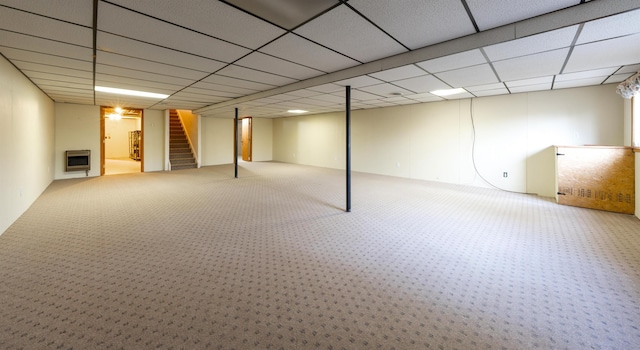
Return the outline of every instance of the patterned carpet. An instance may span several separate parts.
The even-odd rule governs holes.
[[[169,172],[145,173],[55,181],[24,215],[0,237],[0,349],[626,349],[638,348],[640,341],[640,220],[632,216],[563,206],[535,196],[358,173],[353,174],[353,212],[344,213],[344,171],[277,163],[244,163],[236,180],[231,165]]]

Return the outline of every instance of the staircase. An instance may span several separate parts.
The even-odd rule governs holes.
[[[197,164],[187,138],[184,128],[176,110],[170,110],[170,124],[169,147],[169,157],[171,166],[171,170],[176,170],[193,168],[197,168]]]

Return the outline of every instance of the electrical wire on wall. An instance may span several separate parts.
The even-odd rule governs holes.
[[[473,107],[473,97],[470,100],[470,113],[472,129],[472,161],[474,170],[477,175],[486,183],[496,189],[507,192],[522,194],[532,194],[527,192],[514,191],[505,189],[498,186],[494,184],[489,181],[484,177],[482,175],[479,171],[476,164],[475,154],[476,138],[476,131],[474,118]]]

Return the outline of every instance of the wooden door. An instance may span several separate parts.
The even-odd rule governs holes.
[[[627,147],[600,147],[596,146],[574,147],[563,147],[557,146],[557,200],[559,204],[582,207],[629,214],[633,214],[635,209],[635,194],[634,178],[635,174],[634,155],[632,149]]]
[[[242,159],[245,161],[252,161],[252,117],[247,117],[242,119]]]

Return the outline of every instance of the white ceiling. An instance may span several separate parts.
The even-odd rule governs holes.
[[[345,85],[351,86],[351,109],[373,108],[444,100],[429,91],[461,87],[468,91],[445,99],[468,98],[621,82],[640,69],[640,2],[636,0],[438,0],[316,0],[309,2],[294,0],[257,1],[241,0],[214,1],[210,0],[93,0],[42,1],[38,0],[0,0],[0,53],[56,102],[157,109],[191,109],[204,116],[232,118],[237,107],[241,116],[272,117],[289,116],[288,109],[304,109],[314,113],[345,110]],[[165,100],[121,96],[93,91],[96,85],[160,93],[171,95]]]

